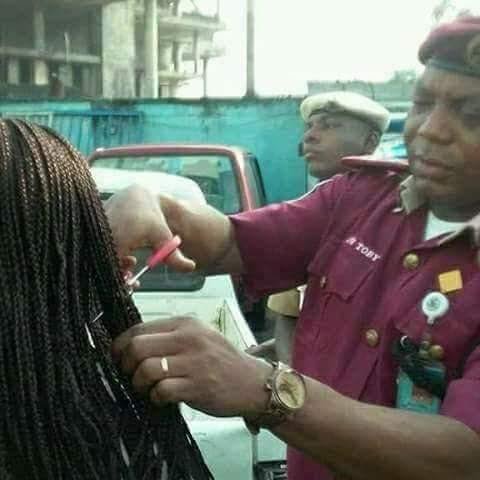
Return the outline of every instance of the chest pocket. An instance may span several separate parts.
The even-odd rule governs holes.
[[[355,314],[357,298],[368,278],[372,273],[375,267],[375,262],[357,250],[355,246],[348,244],[343,240],[337,243],[335,252],[328,248],[326,250],[331,252],[330,258],[325,258],[325,253],[322,249],[308,267],[309,274],[306,294],[301,316],[297,328],[297,337],[301,343],[308,344],[311,348],[314,344],[317,351],[326,348],[334,337],[340,334],[345,325],[349,324]]]

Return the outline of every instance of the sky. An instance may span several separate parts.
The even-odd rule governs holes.
[[[307,80],[348,80],[355,79],[375,81],[388,80],[396,70],[413,69],[420,71],[421,67],[417,60],[418,47],[433,25],[432,12],[439,0],[255,0],[255,61],[256,93],[261,96],[284,95],[303,95],[307,93]],[[210,61],[208,96],[241,96],[245,95],[246,6],[247,0],[221,0],[221,16],[227,27],[226,31],[216,34],[215,41],[226,48],[226,56]],[[475,13],[479,12],[480,0],[452,0],[453,6],[447,13],[447,18],[462,8],[470,8]],[[181,96],[202,96],[202,84],[199,80],[181,89]],[[198,5],[211,11],[215,10],[216,0],[196,0]]]

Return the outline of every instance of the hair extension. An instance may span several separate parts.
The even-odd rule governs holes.
[[[177,406],[173,404],[159,410],[138,397],[118,372],[109,354],[112,339],[129,327],[142,321],[124,285],[106,216],[86,162],[70,144],[50,129],[22,121],[2,120],[0,124],[0,267],[0,308],[2,313],[0,325],[0,403],[2,407],[0,446],[0,478],[16,480],[31,479],[107,480],[206,480],[212,478]],[[100,311],[105,312],[100,322],[90,324]]]

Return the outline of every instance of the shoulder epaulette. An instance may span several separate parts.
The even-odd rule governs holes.
[[[388,170],[397,173],[409,173],[409,164],[403,159],[387,159],[377,158],[373,156],[350,156],[342,158],[341,162],[343,166],[353,170],[368,168],[368,169],[383,170],[383,171]]]

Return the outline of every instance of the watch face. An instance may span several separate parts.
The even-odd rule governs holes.
[[[305,401],[305,393],[306,395],[305,385],[302,377],[296,371],[280,371],[275,380],[275,389],[280,401],[284,404],[287,409],[296,410],[302,407]]]

